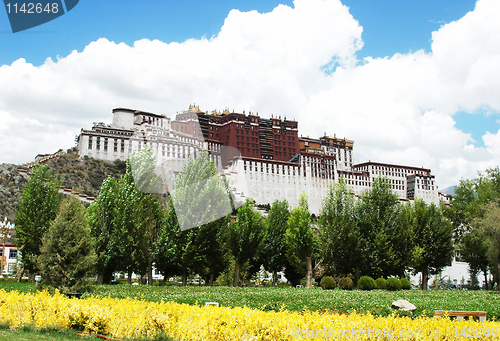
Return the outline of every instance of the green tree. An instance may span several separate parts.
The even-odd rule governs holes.
[[[490,260],[487,254],[488,248],[484,242],[487,236],[483,235],[484,231],[479,229],[477,222],[481,221],[487,211],[490,203],[500,201],[500,169],[497,167],[488,169],[484,173],[479,172],[477,178],[471,180],[465,179],[461,179],[458,185],[455,189],[455,194],[449,208],[445,211],[446,215],[452,222],[455,233],[455,242],[458,246],[464,260],[469,263],[470,275],[473,283],[477,282],[477,275],[479,271],[483,272],[486,280],[487,280],[487,272],[491,264]]]
[[[486,237],[487,255],[492,264],[492,272],[494,276],[498,291],[500,291],[500,221],[500,208],[496,202],[487,207],[484,217],[478,222],[479,228],[482,233],[482,235]]]
[[[418,199],[414,202],[412,222],[414,239],[412,254],[412,264],[415,272],[422,272],[422,290],[426,290],[429,274],[436,274],[440,272],[442,268],[450,264],[454,252],[453,235],[453,227],[451,223],[443,214],[440,208],[434,204],[427,205],[423,200]]]
[[[212,285],[214,280],[228,267],[226,234],[229,216],[224,217],[212,222],[193,229],[181,230],[178,223],[176,212],[170,204],[165,213],[165,222],[159,234],[158,242],[153,259],[154,259],[156,269],[161,272],[164,277],[168,277],[176,275],[180,275],[182,279],[182,286],[187,285],[188,274],[196,272],[205,280],[206,285]]]
[[[59,213],[42,239],[41,253],[38,259],[42,275],[42,279],[44,283],[49,284],[62,291],[82,291],[86,286],[86,279],[95,272],[96,256],[93,247],[93,239],[85,219],[85,207],[76,199],[71,197],[64,201],[62,205]]]
[[[159,247],[165,249],[165,245],[175,245],[175,260],[172,264],[178,265],[183,285],[187,285],[187,278],[190,273],[197,272],[210,284],[227,266],[227,249],[226,244],[229,216],[232,210],[230,195],[224,179],[220,176],[210,158],[208,152],[203,151],[194,159],[190,159],[183,165],[182,172],[177,175],[170,187],[170,206],[175,212],[175,224],[169,227],[163,234]],[[168,244],[161,244],[168,240]]]
[[[406,271],[411,267],[411,255],[413,248],[414,233],[411,218],[413,209],[412,205],[409,201],[407,204],[399,205],[395,208],[397,221],[392,225],[392,229],[388,229],[389,238],[389,242],[392,247],[392,262],[388,265],[387,273],[391,275],[397,276],[401,279],[405,277]]]
[[[128,282],[131,283],[131,273],[148,276],[148,284],[152,285],[152,265],[159,231],[163,222],[163,213],[162,206],[155,193],[161,185],[161,181],[154,171],[156,161],[150,148],[145,148],[141,152],[133,154],[131,158],[127,161],[126,172],[117,183],[114,200],[114,231],[108,249],[108,257],[116,260],[117,269],[128,273]]]
[[[287,248],[287,256],[290,262],[295,266],[299,268],[305,265],[306,273],[306,288],[312,288],[312,277],[313,275],[312,260],[314,249],[315,237],[311,227],[311,215],[309,211],[307,199],[305,193],[301,193],[299,200],[299,205],[293,208],[288,221],[288,226],[285,237]]]
[[[185,230],[200,226],[214,221],[231,213],[232,209],[231,203],[230,194],[224,179],[220,176],[211,160],[207,151],[203,151],[194,159],[189,159],[183,166],[182,172],[175,177],[171,191],[172,200],[181,229]]]
[[[86,219],[91,231],[91,233],[95,241],[95,250],[97,257],[97,272],[98,276],[97,281],[98,285],[111,283],[113,273],[116,271],[117,267],[119,251],[110,249],[116,245],[113,240],[116,230],[115,226],[116,210],[117,182],[113,177],[109,177],[103,182],[98,198],[89,207],[86,212]]]
[[[471,283],[474,288],[478,286],[478,281],[477,277],[480,271],[484,273],[486,287],[488,287],[488,270],[490,265],[490,261],[488,257],[488,245],[485,237],[482,231],[478,228],[474,228],[462,234],[461,241],[459,245],[459,249],[463,260],[469,264],[469,272]]]
[[[229,267],[228,246],[228,228],[230,221],[230,216],[225,216],[223,217],[199,227],[196,236],[194,243],[196,246],[196,255],[193,268],[195,272],[199,274],[204,280],[206,285],[212,286],[217,277],[225,271]]]
[[[139,273],[143,276],[143,269],[146,269],[149,286],[153,284],[153,275],[152,271],[153,265],[153,257],[157,246],[158,238],[163,222],[163,212],[162,205],[157,194],[152,194],[165,192],[166,188],[161,179],[156,173],[157,162],[156,158],[153,154],[152,148],[145,148],[137,153],[134,152],[130,158],[130,164],[135,186],[139,192],[135,197],[136,201],[135,214],[137,230],[137,250],[135,256],[135,261],[146,266],[139,266]]]
[[[151,198],[149,194],[141,192],[136,188],[130,164],[128,162],[126,173],[122,176],[118,182],[116,193],[116,206],[114,224],[116,228],[112,240],[109,250],[111,252],[110,257],[117,258],[117,269],[124,271],[128,274],[128,282],[131,283],[131,277],[133,272],[142,276],[149,272],[150,264],[148,260],[148,228],[157,228],[158,218],[157,206]],[[154,208],[147,205],[156,205]]]
[[[324,260],[328,264],[333,264],[336,274],[350,274],[354,269],[355,277],[355,284],[359,281],[361,265],[363,260],[362,256],[363,246],[362,237],[359,230],[358,221],[356,214],[356,204],[353,191],[347,186],[345,181],[342,179],[337,183],[330,185],[326,196],[323,202],[318,222],[319,230],[319,243],[320,253]]]
[[[137,209],[137,217],[141,219],[137,222],[139,235],[137,244],[141,261],[147,271],[147,281],[149,285],[153,285],[153,275],[152,271],[153,267],[153,259],[158,243],[158,236],[161,230],[163,224],[164,214],[161,203],[156,196],[146,193],[141,192],[139,196],[140,197]]]
[[[359,229],[363,246],[361,254],[363,258],[362,271],[364,274],[375,278],[393,276],[392,267],[397,253],[395,249],[398,245],[392,244],[391,235],[397,228],[398,222],[398,197],[392,190],[392,186],[387,178],[380,177],[375,179],[370,189],[364,192],[361,198],[361,203],[358,205]]]
[[[128,161],[126,173],[119,179],[116,194],[116,214],[114,222],[116,229],[112,241],[113,243],[108,251],[116,253],[109,256],[118,258],[117,270],[125,271],[128,275],[128,281],[130,285],[132,273],[144,274],[146,265],[144,260],[144,256],[138,246],[143,241],[139,240],[144,236],[141,234],[140,217],[137,211],[141,197],[141,193],[135,188],[132,172]]]
[[[455,194],[453,197],[450,207],[445,212],[452,222],[454,228],[456,241],[460,241],[461,236],[465,233],[469,232],[474,228],[473,224],[474,220],[482,218],[485,212],[486,206],[489,203],[494,199],[494,192],[493,181],[480,172],[479,177],[473,180],[463,179],[460,180],[458,186],[455,187]]]
[[[250,199],[247,199],[245,203],[238,209],[237,217],[237,221],[232,221],[229,226],[229,247],[231,254],[235,257],[234,277],[233,286],[239,286],[240,274],[240,270],[242,265],[253,257],[254,257],[261,243],[263,236],[263,225],[262,218],[259,213],[254,210],[253,203]]]
[[[181,233],[180,227],[179,227],[175,211],[170,202],[169,206],[165,212],[164,217],[164,223],[159,233],[158,240],[153,259],[155,267],[164,277],[163,284],[165,284],[166,278],[179,274],[183,271],[180,262],[180,252],[179,241]]]
[[[273,287],[277,282],[277,272],[282,271],[286,264],[286,249],[285,236],[288,225],[287,224],[290,214],[288,202],[286,200],[280,201],[276,200],[273,203],[269,211],[265,226],[265,236],[263,241],[262,252],[266,269],[273,273]]]
[[[23,189],[23,193],[16,210],[15,224],[16,236],[16,242],[21,252],[21,260],[24,271],[28,271],[30,276],[30,280],[34,281],[34,274],[38,271],[37,262],[42,242],[42,238],[48,229],[52,221],[56,218],[61,202],[61,197],[58,192],[60,183],[58,178],[53,179],[51,170],[46,166],[37,167],[32,170],[28,180]]]

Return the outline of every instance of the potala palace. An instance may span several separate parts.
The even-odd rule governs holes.
[[[316,139],[301,137],[298,132],[298,122],[279,117],[261,118],[258,113],[213,112],[202,112],[198,107],[190,106],[188,110],[176,115],[175,121],[164,115],[122,108],[113,109],[113,120],[111,124],[95,123],[91,130],[81,129],[78,147],[80,155],[108,161],[125,160],[136,150],[151,148],[159,164],[167,164],[173,173],[181,172],[183,163],[204,149],[209,151],[211,159],[228,181],[235,200],[242,201],[247,197],[253,198],[257,204],[271,203],[278,199],[286,199],[292,207],[298,204],[299,195],[303,190],[308,195],[310,211],[318,215],[329,185],[344,178],[357,196],[371,187],[374,179],[380,176],[388,178],[395,192],[403,202],[420,198],[429,203],[449,202],[451,196],[440,193],[430,169],[368,161],[355,165],[353,149],[354,141],[325,135]],[[456,284],[468,279],[468,264],[461,261],[457,253],[450,267],[445,268],[443,275],[448,276]]]
[[[179,172],[184,162],[204,149],[208,150],[214,163],[225,176],[231,189],[237,198],[251,197],[259,204],[271,203],[277,199],[287,199],[291,206],[297,205],[300,192],[305,191],[308,197],[311,212],[318,214],[329,185],[343,177],[357,196],[372,185],[374,178],[381,176],[389,178],[394,191],[402,201],[420,198],[429,203],[438,203],[440,199],[435,179],[430,169],[374,162],[354,163],[353,145],[355,141],[325,135],[316,139],[301,137],[298,132],[298,122],[279,117],[261,118],[258,113],[212,112],[201,112],[198,107],[191,106],[188,110],[176,115],[173,121],[167,116],[135,110],[120,108],[113,109],[113,120],[111,124],[95,123],[91,130],[81,129],[78,148],[80,155],[108,161],[125,160],[135,151],[147,147],[152,149],[159,163],[166,162],[174,172]]]

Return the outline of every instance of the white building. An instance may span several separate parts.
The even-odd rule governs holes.
[[[353,170],[360,172],[364,172],[368,177],[375,178],[379,176],[388,178],[394,191],[402,199],[406,199],[410,200],[417,199],[421,199],[428,203],[439,204],[438,188],[435,182],[435,176],[431,174],[431,169],[423,168],[380,163],[370,161],[353,166]]]
[[[454,284],[458,288],[462,287],[461,286],[469,284],[470,277],[469,270],[469,264],[461,259],[459,251],[457,251],[452,259],[451,265],[444,267],[438,276],[429,276],[428,283],[428,288],[432,285],[436,279],[440,279],[446,283]],[[421,272],[416,275],[411,276],[410,280],[414,285],[419,286],[421,283]],[[480,272],[477,277],[479,286],[483,287],[485,283],[485,277],[483,272]]]
[[[298,143],[298,154],[288,161],[280,161],[269,158],[236,157],[226,165],[223,171],[233,192],[240,200],[250,196],[259,204],[271,203],[278,199],[287,199],[291,206],[297,205],[300,193],[304,190],[308,198],[311,212],[319,214],[323,199],[326,195],[329,185],[343,178],[358,196],[371,187],[375,178],[380,176],[388,178],[395,193],[403,200],[422,199],[428,203],[439,203],[438,189],[430,169],[373,162],[354,164],[353,141],[324,135],[318,139],[300,137]],[[119,108],[113,110],[113,122],[109,126],[102,123],[94,124],[91,130],[81,130],[78,147],[80,155],[108,161],[125,160],[131,156],[134,150],[140,151],[144,147],[151,147],[159,163],[167,163],[175,173],[180,171],[184,162],[198,154],[201,149],[208,149],[216,166],[221,169],[221,150],[227,146],[211,138],[209,122],[195,122],[198,115],[207,121],[221,116],[205,114],[192,106],[189,110],[177,115],[177,121],[172,122],[168,116],[135,110]],[[228,129],[227,141],[232,138]]]
[[[131,156],[134,150],[140,150],[145,147],[151,147],[159,163],[167,162],[175,172],[180,171],[183,163],[203,149],[208,149],[214,162],[226,177],[234,199],[241,202],[247,197],[253,198],[257,204],[265,204],[280,200],[286,199],[292,207],[297,205],[300,194],[303,190],[308,197],[310,211],[318,215],[330,185],[343,178],[358,197],[366,190],[370,189],[375,178],[384,177],[390,181],[393,190],[402,201],[422,199],[427,203],[450,203],[450,196],[439,193],[434,176],[428,168],[397,165],[370,161],[357,164],[354,163],[353,141],[324,135],[318,139],[299,137],[297,154],[287,161],[280,161],[268,155],[264,158],[250,157],[248,155],[236,157],[228,162],[222,170],[222,151],[233,137],[235,142],[242,137],[243,129],[240,129],[240,136],[237,129],[229,130],[231,122],[224,123],[222,114],[202,114],[197,107],[192,107],[179,115],[173,123],[168,116],[128,109],[118,108],[113,110],[113,122],[109,125],[95,123],[91,130],[81,130],[78,147],[80,155],[108,161],[125,160]],[[247,145],[257,139],[252,131],[254,127],[265,129],[267,148],[280,150],[280,145],[289,147],[292,142],[288,140],[271,142],[270,132],[280,120],[255,119],[258,116],[246,115],[239,114],[236,127],[248,124],[252,127],[245,135]],[[468,280],[468,264],[455,260],[453,266],[445,269],[444,275],[449,277],[452,282],[461,283],[462,279]],[[290,120],[288,129],[297,129],[296,122]],[[265,128],[261,122],[273,121],[273,126]],[[225,123],[228,132],[221,135]],[[9,259],[16,252],[9,249]],[[242,139],[234,143],[243,145]],[[200,121],[196,122],[196,117],[203,117]],[[293,136],[283,135],[289,139]]]
[[[167,161],[175,171],[180,171],[184,162],[191,157],[195,157],[204,146],[204,140],[186,133],[176,131],[171,129],[171,119],[165,116],[136,110],[118,108],[113,110],[113,123],[109,125],[95,123],[91,130],[82,129],[79,137],[78,148],[80,155],[107,161],[124,160],[128,159],[134,151],[139,151],[143,148],[147,147],[151,148],[158,162]]]
[[[12,242],[13,237],[15,233],[15,225],[8,222],[6,216],[4,221],[0,221],[0,245],[1,269],[1,275],[9,275],[13,274],[17,264],[18,250],[16,246]]]

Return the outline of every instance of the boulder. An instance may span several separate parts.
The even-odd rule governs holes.
[[[409,302],[405,300],[399,300],[392,303],[392,308],[395,309],[406,311],[410,311],[412,312],[416,310],[416,306]]]

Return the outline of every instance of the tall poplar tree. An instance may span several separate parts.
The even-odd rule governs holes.
[[[118,182],[116,193],[116,215],[114,220],[115,230],[114,237],[109,251],[116,253],[109,256],[118,259],[118,269],[125,271],[128,275],[128,281],[131,282],[131,276],[133,272],[140,275],[148,275],[148,283],[152,285],[152,266],[154,250],[157,238],[162,222],[161,203],[150,193],[145,193],[138,190],[135,184],[130,162],[128,162],[126,172]]]
[[[315,241],[315,237],[311,227],[311,215],[308,206],[307,198],[304,192],[300,196],[298,206],[294,207],[288,220],[288,225],[285,237],[287,248],[287,257],[290,262],[291,263],[298,268],[305,266],[306,272],[306,288],[312,288],[312,280],[313,274],[312,263]]]
[[[56,218],[61,202],[61,196],[58,192],[60,183],[58,178],[53,179],[51,170],[46,166],[40,166],[32,169],[28,181],[23,188],[23,192],[16,210],[15,224],[16,236],[16,244],[19,248],[21,253],[21,261],[23,269],[29,273],[30,280],[34,281],[34,275],[38,270],[37,263],[43,236],[48,229],[52,221]]]
[[[363,246],[362,251],[363,262],[362,267],[362,272],[366,275],[374,277],[394,275],[391,270],[395,255],[395,246],[392,242],[390,236],[397,227],[398,222],[398,208],[397,210],[398,197],[393,191],[389,179],[380,177],[374,180],[371,188],[363,193],[357,212],[359,219],[358,224]]]
[[[207,151],[203,151],[195,158],[191,158],[183,165],[182,172],[177,174],[171,185],[170,191],[168,216],[166,220],[168,222],[160,234],[159,249],[155,256],[156,261],[166,260],[163,251],[175,258],[165,266],[165,271],[175,271],[182,276],[182,284],[186,286],[188,276],[195,272],[202,276],[209,285],[227,266],[227,245],[226,241],[229,218],[232,209],[229,191],[224,180],[217,171]],[[164,267],[158,263],[159,269]]]
[[[282,271],[286,264],[286,247],[285,236],[288,225],[287,224],[290,214],[288,202],[285,200],[281,201],[276,200],[273,203],[269,211],[265,226],[265,235],[262,248],[262,257],[264,260],[266,269],[273,273],[272,282],[274,287],[277,282],[277,272]]]
[[[486,237],[485,243],[487,247],[487,254],[488,258],[493,265],[491,269],[497,284],[497,290],[500,291],[500,220],[500,208],[498,203],[493,203],[486,208],[486,212],[483,218],[478,223],[481,234]]]
[[[480,271],[484,273],[485,283],[488,288],[488,271],[490,268],[491,260],[488,256],[488,246],[485,242],[488,237],[483,234],[484,230],[479,228],[478,223],[483,219],[491,204],[500,200],[500,169],[498,167],[491,169],[487,169],[485,173],[479,172],[478,177],[471,180],[465,179],[461,179],[455,189],[455,194],[452,199],[450,207],[445,210],[446,216],[453,222],[455,242],[460,250],[463,260],[469,263],[469,272],[472,283],[477,283],[477,276]]]
[[[211,286],[218,276],[229,267],[228,246],[228,227],[230,222],[230,218],[228,215],[199,227],[196,236],[195,241],[197,256],[194,262],[194,271],[198,274],[205,280],[205,284]]]
[[[453,228],[451,223],[443,214],[440,208],[434,204],[427,205],[423,200],[418,199],[414,202],[412,222],[414,241],[412,255],[412,264],[415,272],[421,272],[422,276],[422,290],[426,290],[429,276],[440,272],[442,268],[451,264],[451,260],[454,253],[453,234]]]
[[[164,214],[164,223],[159,233],[157,245],[153,257],[155,268],[164,276],[163,285],[165,285],[166,277],[169,277],[180,274],[182,271],[180,260],[180,253],[179,240],[181,232],[177,219],[175,211],[172,206],[171,202],[170,202]]]
[[[140,152],[134,152],[126,165],[126,172],[117,183],[113,198],[108,196],[108,205],[114,205],[114,217],[112,221],[114,228],[109,242],[106,256],[116,261],[116,270],[121,270],[126,272],[128,276],[128,282],[131,283],[131,273],[148,276],[148,284],[152,284],[152,271],[153,257],[157,243],[158,234],[163,223],[163,214],[161,205],[155,192],[160,190],[161,182],[159,178],[154,172],[156,160],[150,148],[145,148]]]
[[[359,230],[358,221],[356,214],[356,204],[353,191],[348,187],[342,178],[338,183],[331,185],[323,202],[318,222],[319,228],[319,244],[321,255],[327,263],[334,265],[334,269],[337,275],[341,274],[346,275],[350,273],[354,270],[356,284],[359,280],[362,261],[363,241]]]
[[[248,198],[245,203],[238,209],[237,220],[232,222],[229,227],[229,246],[231,254],[234,256],[235,260],[234,277],[233,286],[238,287],[239,283],[241,266],[255,255],[261,243],[263,236],[263,223],[262,218],[258,212],[257,213],[253,206],[253,202]]]
[[[86,212],[86,219],[91,231],[92,236],[95,240],[95,250],[97,257],[97,283],[98,285],[111,283],[113,273],[117,270],[118,257],[119,251],[111,249],[117,245],[113,241],[116,231],[115,225],[116,211],[117,181],[111,176],[104,180],[98,198],[89,207]]]

